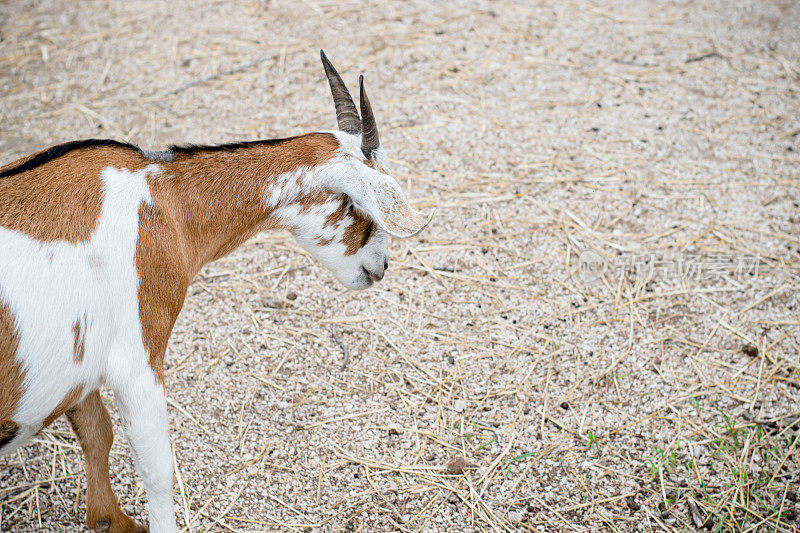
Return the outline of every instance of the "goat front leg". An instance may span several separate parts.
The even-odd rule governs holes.
[[[132,377],[114,390],[116,400],[137,469],[142,478],[148,501],[149,525],[151,533],[172,533],[177,531],[173,500],[173,463],[168,428],[166,397],[163,385],[157,383],[153,374],[148,372],[140,376]]]
[[[139,525],[120,510],[111,487],[109,477],[109,453],[113,440],[113,428],[108,412],[101,399],[99,391],[95,391],[65,413],[78,439],[84,454],[87,483],[86,496],[86,524],[91,529],[113,533],[142,533],[148,530],[144,527]]]

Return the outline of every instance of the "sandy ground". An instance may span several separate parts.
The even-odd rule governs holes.
[[[351,86],[363,71],[396,176],[420,209],[439,208],[434,222],[420,238],[393,244],[391,270],[377,289],[346,292],[283,233],[262,235],[204,270],[193,285],[169,346],[167,379],[176,467],[175,500],[181,528],[193,531],[529,531],[795,531],[799,523],[800,417],[800,4],[792,1],[393,2],[139,2],[0,1],[0,162],[61,142],[86,137],[110,137],[157,149],[173,143],[213,143],[281,136],[334,127],[333,108],[317,55],[323,46]],[[0,459],[0,531],[80,531],[84,513],[82,458],[63,419],[15,456]],[[144,520],[146,500],[119,430],[112,457],[112,482],[125,510]],[[446,466],[459,455],[467,462],[464,471]]]

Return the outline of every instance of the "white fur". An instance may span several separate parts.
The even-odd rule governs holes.
[[[327,217],[339,207],[339,201],[331,201],[301,213],[301,204],[293,203],[276,209],[272,214],[281,220],[283,224],[290,228],[299,244],[330,270],[339,281],[349,289],[365,289],[373,284],[370,274],[376,279],[382,279],[388,258],[388,234],[378,228],[367,243],[352,255],[345,255],[346,245],[341,242],[347,227],[353,222],[352,217],[346,215],[340,222],[323,228]],[[325,245],[319,245],[320,241],[331,241]]]
[[[337,154],[327,162],[312,168],[302,167],[271,180],[261,193],[262,205],[293,232],[298,242],[334,274],[337,279],[350,289],[363,289],[372,285],[374,279],[381,279],[388,260],[388,236],[403,238],[418,234],[431,219],[411,208],[396,180],[387,174],[389,167],[385,151],[380,145],[372,154],[372,160],[378,170],[369,167],[360,146],[361,136],[338,131],[328,131],[340,142]],[[330,202],[301,213],[300,198],[315,191],[324,191],[344,194],[350,198],[355,208],[373,220],[379,226],[366,245],[350,256],[345,255],[346,246],[341,242],[344,231],[352,222],[350,216],[329,228],[323,228],[326,217],[338,208],[338,203]],[[320,241],[329,241],[329,245],[320,245]]]
[[[157,385],[149,364],[149,355],[143,344],[138,302],[138,276],[135,259],[139,225],[138,211],[141,203],[152,203],[146,177],[160,171],[158,166],[152,165],[135,172],[107,167],[101,174],[103,198],[101,213],[89,242],[75,244],[64,242],[43,243],[17,232],[0,227],[0,298],[15,319],[19,337],[18,359],[25,372],[24,391],[13,419],[20,427],[18,434],[2,451],[9,454],[40,429],[45,418],[73,388],[82,386],[84,395],[105,385],[113,389],[125,421],[127,435],[147,490],[153,532],[175,531],[175,523],[172,508],[172,463],[167,431],[166,406],[162,387]],[[79,364],[74,361],[74,324],[83,323],[84,358]]]
[[[330,132],[335,134],[340,144],[339,156],[327,165],[323,165],[318,173],[325,187],[348,195],[360,210],[366,213],[385,231],[395,238],[406,238],[419,234],[430,222],[434,212],[427,216],[411,207],[397,181],[388,174],[389,170],[388,159],[382,145],[373,151],[371,161],[376,168],[371,168],[365,163],[366,159],[360,147],[360,135],[353,135],[342,132]]]
[[[340,147],[339,152],[344,155],[347,155],[363,162],[366,158],[361,149],[361,134],[351,134],[341,131],[328,131],[327,133],[333,134],[338,140]],[[391,171],[387,154],[382,145],[380,145],[371,152],[371,158],[381,172],[388,174]]]

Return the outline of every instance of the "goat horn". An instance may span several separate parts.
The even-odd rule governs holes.
[[[340,76],[328,59],[323,50],[320,50],[320,55],[332,93],[336,111],[338,126],[341,131],[353,134],[358,134],[361,130],[361,122],[358,112],[351,96]]]
[[[360,102],[362,121],[362,132],[361,149],[365,156],[369,157],[372,151],[378,148],[380,144],[376,122],[372,111],[371,106],[364,88],[363,75],[359,77],[360,95]]]

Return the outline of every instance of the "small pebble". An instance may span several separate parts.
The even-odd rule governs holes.
[[[636,511],[640,509],[640,505],[633,496],[631,496],[626,499],[626,503],[629,509]]]
[[[262,307],[266,308],[281,309],[285,308],[290,305],[284,301],[278,298],[270,297],[264,297],[261,302]]]
[[[508,518],[513,522],[522,522],[525,516],[522,510],[513,507],[509,509],[508,514]]]
[[[467,461],[464,456],[459,455],[454,457],[446,466],[446,472],[449,474],[460,474],[464,473],[465,469],[471,467],[475,466]]]
[[[753,345],[751,344],[747,344],[749,345],[744,345],[742,348],[742,352],[746,355],[753,358],[758,357],[759,353],[758,349]]]
[[[463,400],[459,399],[454,402],[454,410],[459,413],[463,413],[467,406],[466,402]]]

